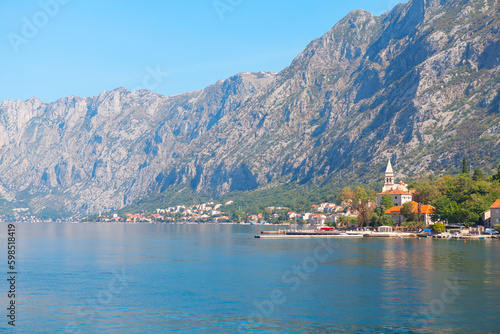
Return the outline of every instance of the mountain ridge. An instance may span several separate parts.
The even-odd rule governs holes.
[[[312,41],[286,68],[279,72],[240,73],[202,89],[167,97],[145,90],[131,92],[121,87],[92,97],[70,96],[47,104],[35,98],[24,101],[0,101],[0,194],[5,200],[26,202],[37,212],[48,206],[81,213],[118,209],[147,194],[165,191],[173,186],[186,185],[195,193],[221,196],[232,191],[243,191],[292,182],[299,184],[341,184],[350,170],[362,181],[378,180],[380,170],[387,159],[397,160],[401,176],[445,172],[466,154],[474,164],[487,168],[495,167],[500,139],[498,133],[500,92],[498,1],[412,0],[378,17],[362,10],[352,11],[323,36]]]

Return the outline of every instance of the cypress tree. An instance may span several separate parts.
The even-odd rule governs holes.
[[[497,173],[491,176],[491,179],[494,180],[500,180],[500,162],[497,167]]]
[[[465,156],[463,159],[462,170],[462,174],[466,174],[469,175],[469,167]]]
[[[478,168],[477,167],[474,171],[472,178],[475,181],[483,181],[484,179],[484,174],[482,170]]]

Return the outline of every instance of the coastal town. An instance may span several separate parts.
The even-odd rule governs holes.
[[[409,189],[408,185],[401,181],[396,182],[394,169],[389,159],[385,172],[384,185],[379,193],[369,195],[364,189],[351,190],[346,188],[339,197],[339,204],[326,202],[311,205],[310,212],[296,212],[287,207],[268,206],[263,212],[255,214],[247,214],[236,207],[236,203],[231,200],[219,203],[213,201],[188,206],[180,205],[162,208],[157,208],[155,212],[128,213],[121,215],[116,213],[105,215],[100,214],[95,220],[104,223],[120,222],[135,223],[183,223],[273,225],[308,225],[310,229],[323,231],[332,230],[351,230],[392,233],[425,232],[433,232],[440,234],[456,235],[473,234],[497,234],[500,224],[500,199],[496,199],[481,215],[481,224],[461,224],[440,215],[438,210],[415,189]]]
[[[392,236],[407,236],[400,233],[429,233],[446,237],[461,236],[470,234],[496,236],[500,231],[500,176],[498,172],[487,178],[480,170],[470,171],[464,157],[461,175],[447,176],[427,181],[414,181],[409,184],[396,179],[396,173],[389,159],[385,168],[383,185],[376,191],[372,188],[357,187],[353,189],[346,187],[338,195],[335,202],[329,201],[317,203],[312,202],[306,210],[298,210],[292,206],[266,206],[257,212],[247,212],[245,204],[241,199],[218,201],[211,200],[197,204],[166,206],[147,211],[128,212],[124,210],[81,217],[70,216],[55,218],[32,213],[30,209],[22,207],[14,208],[8,213],[0,213],[0,221],[9,221],[35,223],[61,222],[134,223],[159,224],[165,223],[184,224],[231,224],[277,226],[289,227],[288,230],[315,231],[359,231],[364,233],[393,233]]]
[[[487,235],[494,238],[500,231],[500,177],[498,172],[487,179],[478,171],[470,172],[464,159],[462,173],[455,177],[445,176],[430,182],[414,182],[409,185],[400,180],[396,180],[396,174],[389,159],[385,168],[384,183],[378,192],[360,187],[343,189],[335,202],[326,202],[311,204],[309,210],[299,211],[287,206],[266,206],[259,212],[247,213],[241,203],[231,200],[217,202],[213,200],[198,204],[159,207],[152,211],[128,212],[113,212],[89,216],[83,218],[70,216],[63,218],[54,219],[33,214],[29,208],[14,208],[10,214],[0,214],[0,221],[10,221],[36,223],[58,222],[139,223],[160,224],[164,223],[187,224],[239,224],[246,225],[287,226],[290,233],[300,231],[331,233],[335,231],[357,231],[364,235],[371,233],[392,233],[391,236],[414,236],[419,233],[430,233],[444,237],[471,235]]]

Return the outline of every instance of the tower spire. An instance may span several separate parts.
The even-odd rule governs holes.
[[[383,190],[384,191],[390,190],[393,189],[394,185],[394,172],[391,163],[390,159],[389,159],[386,170],[385,175],[385,184]]]
[[[392,173],[393,175],[393,170],[391,162],[391,161],[389,158],[386,170],[386,176],[388,173]]]

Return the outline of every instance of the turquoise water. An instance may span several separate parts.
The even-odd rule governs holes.
[[[257,226],[216,225],[17,224],[18,260],[16,333],[29,333],[264,333],[500,333],[500,240],[469,241],[413,239],[315,239],[261,240],[253,238]],[[2,275],[6,276],[6,224],[1,224],[2,248]],[[5,310],[8,304],[6,280],[1,280],[0,307]],[[3,314],[0,331],[13,332]]]

